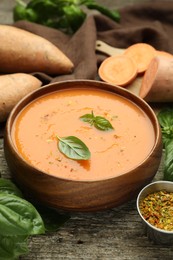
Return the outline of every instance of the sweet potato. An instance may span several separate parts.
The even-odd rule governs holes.
[[[137,74],[137,69],[136,65],[133,61],[133,60],[124,55],[114,55],[116,56],[111,56],[105,59],[100,66],[98,72],[99,75],[102,80],[115,85],[124,86],[131,82],[132,80],[136,78]]]
[[[17,103],[19,101],[26,95],[32,91],[38,88],[42,85],[42,82],[35,77],[29,74],[21,73],[14,73],[16,74],[2,75],[0,77],[0,123],[5,121],[7,118],[12,109]]]
[[[73,64],[69,58],[58,48],[50,42],[42,37],[21,29],[12,26],[6,25],[0,25],[0,72],[7,73],[16,73],[21,72],[25,73],[38,72],[43,72],[49,74],[66,74],[71,72],[73,68]]]
[[[155,56],[155,48],[148,44],[144,43],[137,43],[130,46],[125,50],[124,55],[125,55],[131,58],[136,63],[138,71],[138,73],[144,73],[148,67],[151,61]]]
[[[173,100],[173,59],[160,56],[158,56],[153,59],[144,75],[142,82],[141,88],[139,94],[140,97],[144,99],[148,102],[172,102]]]
[[[164,51],[160,51],[156,50],[156,56],[161,56],[169,58],[173,58],[173,55],[171,53]]]

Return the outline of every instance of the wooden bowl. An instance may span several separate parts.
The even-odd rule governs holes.
[[[6,160],[14,180],[24,193],[27,198],[34,202],[34,201],[54,208],[69,211],[96,211],[111,208],[119,205],[135,197],[140,189],[152,180],[158,169],[160,163],[162,151],[161,133],[158,121],[153,111],[147,103],[133,94],[122,88],[98,81],[86,80],[75,80],[50,84],[35,91],[28,95],[18,103],[12,111],[7,121],[4,142],[4,149]],[[152,124],[154,134],[153,137],[153,145],[148,154],[136,165],[131,169],[120,174],[109,176],[105,175],[105,177],[100,179],[85,179],[75,180],[49,174],[35,167],[29,163],[23,158],[14,144],[14,141],[12,137],[12,128],[16,118],[23,108],[24,108],[32,101],[43,95],[70,88],[88,89],[90,90],[95,89],[99,91],[105,91],[121,97],[132,103],[142,110]],[[115,153],[111,156],[116,158]],[[127,110],[127,118],[128,116],[128,108]],[[134,148],[134,155],[135,153],[135,146]],[[37,144],[33,144],[35,147]]]

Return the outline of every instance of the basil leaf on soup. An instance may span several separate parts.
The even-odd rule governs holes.
[[[74,136],[62,137],[61,138],[57,136],[58,140],[59,140],[58,144],[59,150],[69,158],[71,159],[80,160],[87,160],[90,158],[91,154],[87,146],[78,138]]]
[[[109,121],[105,118],[100,116],[96,116],[95,119],[94,125],[97,129],[105,131],[113,129],[113,127]]]
[[[88,123],[92,126],[94,123],[95,116],[94,115],[92,110],[91,114],[86,114],[80,117],[80,118],[83,122],[87,122]]]
[[[103,131],[107,131],[113,129],[114,129],[112,125],[105,117],[99,116],[94,116],[94,114],[92,110],[91,114],[86,114],[80,117],[80,119],[84,122],[86,122],[90,124],[91,126],[94,125],[94,127],[98,129]]]

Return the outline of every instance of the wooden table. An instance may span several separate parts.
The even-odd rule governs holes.
[[[139,216],[136,209],[136,201],[135,199],[121,206],[103,212],[91,213],[73,213],[70,220],[56,232],[30,238],[29,243],[30,254],[20,258],[24,260],[37,259],[47,260],[66,259],[82,259],[86,260],[89,259],[94,260],[98,259],[109,260],[137,260],[164,259],[169,260],[173,259],[173,246],[168,246],[154,245],[146,236]],[[14,6],[14,1],[8,0],[0,0],[0,22],[3,23],[12,22],[12,6]],[[4,157],[3,146],[3,139],[0,139],[0,175],[5,178],[10,178],[10,174]],[[162,179],[162,163],[155,177],[155,180]],[[110,1],[97,1],[104,3],[116,5],[116,1]],[[117,1],[117,4],[122,4],[129,3],[129,1]]]

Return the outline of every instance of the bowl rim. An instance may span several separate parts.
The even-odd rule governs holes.
[[[161,133],[159,123],[156,116],[154,112],[147,102],[140,97],[131,92],[126,89],[119,86],[115,85],[105,82],[97,80],[79,79],[75,79],[71,80],[65,80],[57,82],[53,82],[45,85],[31,92],[21,99],[14,107],[11,112],[7,120],[5,130],[5,134],[10,142],[11,147],[13,151],[18,158],[20,160],[31,169],[33,169],[39,173],[43,173],[47,176],[57,179],[57,178],[66,181],[70,181],[86,183],[97,182],[109,180],[123,176],[129,174],[139,167],[148,160],[151,154],[152,154],[159,142],[160,137]],[[140,108],[149,118],[153,125],[155,133],[155,141],[152,148],[148,154],[140,163],[129,170],[124,172],[119,175],[115,176],[111,176],[107,178],[97,179],[89,180],[91,179],[81,180],[76,180],[69,178],[64,178],[60,176],[55,176],[54,174],[48,173],[28,163],[20,154],[14,144],[12,138],[11,133],[11,129],[13,122],[13,117],[15,118],[19,112],[31,102],[44,95],[61,90],[58,88],[64,84],[68,85],[74,82],[79,84],[83,84],[87,86],[90,84],[92,85],[91,88],[96,88],[96,86],[91,84],[99,84],[98,89],[102,89],[105,91],[112,92],[125,98]],[[25,102],[26,100],[27,102],[17,114],[16,111],[19,106]],[[55,91],[50,89],[57,85],[57,89]],[[33,97],[31,100],[27,101],[32,95]],[[44,94],[44,89],[49,90]],[[66,90],[70,88],[70,86],[67,86]],[[138,100],[137,105],[134,101]],[[119,92],[125,93],[125,95],[123,95]],[[105,86],[108,88],[105,90]],[[129,96],[127,98],[126,94]],[[36,94],[40,94],[39,96]]]
[[[168,231],[160,228],[158,228],[153,225],[152,225],[146,220],[145,219],[142,214],[140,210],[139,203],[140,205],[140,200],[141,196],[145,190],[152,186],[156,185],[157,184],[169,184],[173,186],[173,182],[164,180],[157,180],[159,181],[154,181],[148,184],[141,189],[138,195],[136,200],[136,204],[137,210],[139,215],[146,225],[150,227],[152,229],[158,232],[165,234],[173,235],[173,229],[172,231]],[[148,194],[150,194],[149,192]]]

